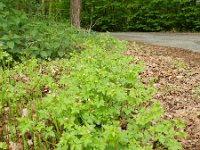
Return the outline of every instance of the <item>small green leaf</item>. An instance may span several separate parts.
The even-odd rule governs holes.
[[[4,35],[1,37],[1,41],[2,40],[6,41],[10,39],[8,35]],[[7,26],[7,25],[6,24],[6,26]]]
[[[47,58],[48,56],[48,52],[44,51],[41,51],[40,54],[43,58]]]
[[[4,10],[2,9],[5,8],[5,3],[4,5],[1,1],[0,3],[0,10]]]
[[[58,51],[58,55],[61,57],[63,57],[65,53],[64,51]]]
[[[13,41],[9,41],[8,43],[7,41],[7,46],[11,49],[13,49],[15,44],[14,43]]]
[[[179,129],[184,129],[185,127],[185,125],[183,121],[181,120],[175,120],[176,127]]]
[[[0,142],[0,149],[7,149],[7,145],[6,142]]]

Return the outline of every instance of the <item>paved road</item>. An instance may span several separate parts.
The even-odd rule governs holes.
[[[119,33],[115,32],[113,33],[109,33],[113,36],[122,40],[135,41],[147,43],[164,46],[175,47],[179,48],[188,49],[194,51],[200,52],[200,33],[165,33],[143,32],[121,32]]]

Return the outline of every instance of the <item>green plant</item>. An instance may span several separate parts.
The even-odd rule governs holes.
[[[186,64],[183,62],[179,60],[174,59],[171,63],[171,66],[176,69],[187,69],[188,68],[187,64]]]
[[[132,42],[128,44],[130,45],[129,46],[131,50],[140,51],[142,47],[142,46],[136,43],[137,42]]]
[[[5,52],[10,54],[15,61],[21,61],[24,57],[28,58],[33,57],[43,59],[48,59],[65,58],[69,57],[72,51],[80,52],[83,48],[81,44],[84,38],[91,38],[95,37],[92,34],[79,31],[74,28],[69,26],[67,22],[63,23],[59,23],[50,20],[46,21],[39,20],[32,17],[28,18],[27,14],[21,11],[11,8],[4,4],[5,3],[0,2],[0,21],[2,22],[0,25],[0,43],[2,43],[2,48]]]
[[[199,100],[200,98],[200,86],[198,84],[195,91],[195,98],[196,96]]]
[[[0,149],[4,149],[2,150],[7,149],[7,144],[4,142],[0,142]]]
[[[197,112],[196,114],[199,119],[200,117],[200,112]]]
[[[184,133],[177,131],[183,128],[182,122],[174,121],[161,120],[160,117],[163,111],[159,103],[151,99],[151,95],[156,91],[151,84],[146,87],[140,82],[138,74],[142,71],[142,66],[139,62],[136,64],[130,64],[133,58],[130,56],[124,56],[125,43],[117,41],[104,34],[85,40],[82,45],[86,49],[79,54],[73,52],[70,59],[64,59],[48,62],[35,60],[37,59],[26,60],[11,69],[0,70],[0,86],[1,112],[2,120],[6,127],[10,131],[4,131],[3,134],[8,134],[11,141],[15,143],[20,139],[24,149],[31,149],[29,148],[39,149],[43,148],[48,149],[103,149],[131,149],[142,149],[167,148],[172,150],[181,149],[181,145],[175,139],[176,136],[184,136]],[[1,142],[7,140],[0,136]]]
[[[3,51],[3,50],[0,49],[0,68],[4,68],[8,67],[9,68],[12,63],[12,58],[8,53]]]

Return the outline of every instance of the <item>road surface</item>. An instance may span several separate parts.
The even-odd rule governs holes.
[[[109,34],[119,39],[124,40],[141,42],[148,43],[150,44],[164,46],[173,47],[186,49],[198,52],[200,52],[200,33],[168,33],[142,32],[114,32]]]

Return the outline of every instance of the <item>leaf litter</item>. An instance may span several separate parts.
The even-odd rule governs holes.
[[[129,42],[127,54],[132,55],[138,60],[142,60],[144,63],[144,70],[140,77],[143,83],[148,84],[153,78],[154,82],[154,86],[157,90],[156,94],[154,94],[153,99],[156,99],[160,101],[162,106],[165,111],[162,118],[173,119],[182,119],[185,124],[185,131],[188,135],[187,138],[178,139],[183,146],[184,149],[189,150],[199,150],[200,148],[200,99],[197,95],[197,89],[200,85],[200,53],[190,51],[182,49],[167,47],[145,44],[147,43],[135,43]],[[139,50],[137,44],[141,45]]]

